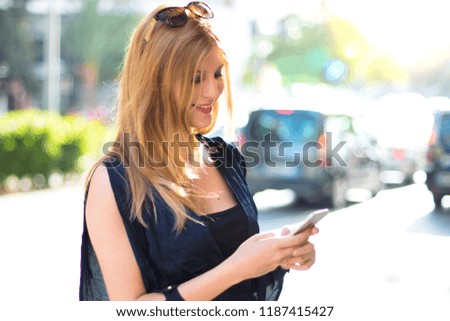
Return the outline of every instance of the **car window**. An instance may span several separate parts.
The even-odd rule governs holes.
[[[271,139],[279,142],[288,141],[301,144],[307,141],[316,141],[323,130],[321,122],[320,114],[314,112],[302,111],[282,112],[270,111],[259,112],[252,123],[250,130],[252,138],[256,140],[262,141],[267,134],[271,134]]]
[[[450,114],[446,114],[442,116],[440,128],[440,136],[441,140],[446,147],[449,147],[450,145]]]

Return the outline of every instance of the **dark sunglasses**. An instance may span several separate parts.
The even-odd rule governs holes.
[[[196,16],[200,18],[206,19],[210,19],[214,17],[214,15],[211,9],[207,4],[203,2],[194,1],[183,7],[171,7],[165,8],[160,11],[156,13],[154,17],[156,21],[161,21],[168,26],[173,28],[182,26],[186,24],[188,20],[188,16],[185,10],[188,10]]]

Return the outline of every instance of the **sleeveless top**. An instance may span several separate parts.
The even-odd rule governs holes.
[[[185,282],[210,270],[225,260],[227,253],[223,253],[217,235],[206,226],[187,219],[184,229],[178,234],[173,230],[175,219],[169,207],[153,189],[154,204],[148,198],[145,202],[143,217],[147,227],[145,227],[136,220],[130,220],[131,196],[125,169],[119,159],[111,158],[105,162],[115,199],[121,216],[147,292],[160,292],[165,288]],[[243,157],[237,148],[218,137],[210,138],[199,136],[200,141],[207,147],[211,158],[233,193],[247,221],[247,228],[240,242],[259,232],[256,207],[245,180],[246,171]],[[282,290],[283,280],[286,271],[279,267],[273,271],[260,277],[244,281],[229,288],[213,300],[277,300]],[[82,238],[79,299],[84,301],[109,300],[98,261],[90,240],[85,219]],[[189,210],[188,215],[200,221],[201,217]],[[154,206],[157,211],[157,222],[153,210]],[[88,188],[85,199],[86,204]]]

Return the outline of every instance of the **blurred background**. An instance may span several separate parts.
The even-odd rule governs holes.
[[[213,22],[224,43],[231,63],[235,104],[235,123],[238,129],[246,126],[250,111],[263,107],[313,109],[322,112],[357,114],[361,124],[374,135],[379,145],[383,148],[380,152],[388,167],[393,167],[395,161],[413,157],[408,172],[397,175],[391,171],[381,177],[388,183],[411,182],[413,175],[425,162],[424,152],[430,136],[434,109],[447,104],[450,87],[450,43],[445,33],[450,23],[446,18],[443,1],[434,0],[409,3],[401,0],[364,3],[349,0],[277,1],[276,6],[255,1],[208,1],[217,15]],[[47,186],[51,175],[57,172],[64,175],[84,170],[100,152],[99,146],[111,132],[117,77],[129,36],[140,18],[154,8],[160,1],[126,0],[0,0],[0,71],[1,159],[3,168],[0,173],[0,185],[3,191]],[[27,153],[42,162],[42,166],[20,163],[28,169],[4,164],[28,158]],[[74,118],[85,123],[73,133],[73,126],[67,125]],[[59,121],[66,122],[65,130],[55,130]],[[45,141],[46,149],[41,151],[39,139]]]
[[[450,263],[443,251],[448,250],[450,194],[450,121],[441,113],[450,110],[450,22],[444,0],[383,0],[375,1],[339,0],[279,0],[272,2],[249,0],[206,0],[216,14],[213,21],[230,60],[235,109],[236,142],[241,145],[269,133],[291,140],[304,133],[322,144],[327,132],[333,133],[333,147],[341,141],[348,142],[341,151],[346,165],[333,164],[327,168],[291,170],[281,164],[273,171],[269,168],[249,168],[249,183],[260,211],[262,229],[271,229],[296,221],[313,207],[326,205],[336,209],[334,219],[323,223],[323,240],[317,245],[327,256],[312,274],[288,275],[318,298],[321,290],[327,290],[332,300],[344,300],[336,290],[329,289],[320,281],[323,276],[334,289],[355,286],[358,293],[361,280],[376,288],[368,297],[372,303],[389,292],[394,300],[397,294],[434,293],[433,302],[450,299],[450,282],[447,273]],[[58,220],[71,232],[55,234],[68,261],[56,264],[70,274],[69,284],[57,284],[63,299],[76,300],[78,253],[82,220],[82,175],[102,152],[102,145],[113,137],[114,103],[117,86],[116,80],[131,32],[141,18],[161,2],[150,0],[0,0],[0,211],[4,241],[16,238],[8,226],[20,224],[31,233]],[[365,273],[351,283],[350,278],[359,275],[352,269],[327,270],[339,258],[332,244],[358,253],[365,263],[356,263],[353,256],[342,255]],[[54,237],[37,235],[37,246],[54,246]],[[24,224],[33,211],[43,215]],[[295,289],[291,284],[283,298],[288,300]],[[425,257],[417,266],[417,247]],[[352,228],[373,228],[369,234]],[[416,276],[431,266],[432,273]],[[309,192],[296,188],[303,183]],[[434,257],[428,251],[431,247],[437,251]],[[277,165],[289,160],[276,158]],[[352,243],[353,237],[358,237],[359,245]],[[379,242],[380,229],[385,238]],[[371,249],[378,257],[374,263]],[[15,270],[13,265],[2,272]],[[386,246],[384,254],[378,246]],[[43,266],[40,273],[49,273]],[[300,110],[303,116],[295,118]],[[393,264],[384,263],[383,257]]]

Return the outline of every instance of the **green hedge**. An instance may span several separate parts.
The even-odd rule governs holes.
[[[0,116],[0,185],[4,184],[7,178],[13,176],[20,178],[27,177],[32,178],[37,175],[42,176],[48,181],[49,176],[56,172],[63,174],[82,172],[101,154],[103,144],[111,138],[111,129],[98,121],[86,119],[80,116],[62,116],[58,114],[32,109],[20,111],[14,111]]]

